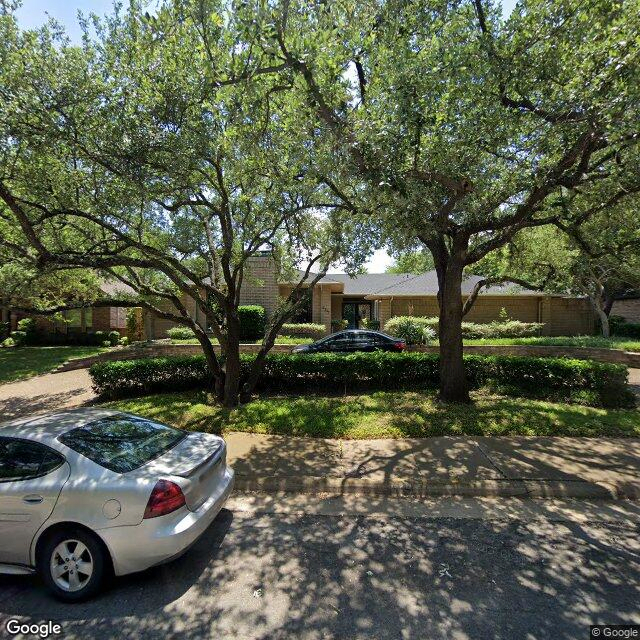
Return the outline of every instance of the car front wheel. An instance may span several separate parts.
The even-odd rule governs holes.
[[[105,553],[100,543],[92,534],[80,529],[54,532],[46,542],[40,555],[38,566],[39,571],[47,587],[58,599],[69,602],[76,602],[84,600],[95,594],[102,584],[105,571]]]

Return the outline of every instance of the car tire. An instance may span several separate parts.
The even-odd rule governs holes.
[[[38,570],[47,588],[57,599],[67,602],[78,602],[88,599],[98,592],[104,580],[107,560],[103,546],[96,536],[82,529],[71,528],[56,531],[46,539],[38,559]]]

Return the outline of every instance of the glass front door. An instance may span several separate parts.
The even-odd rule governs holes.
[[[348,329],[354,329],[361,328],[363,319],[371,319],[371,302],[366,302],[362,303],[358,302],[344,302],[342,306],[343,313],[342,314],[342,318],[348,322]]]

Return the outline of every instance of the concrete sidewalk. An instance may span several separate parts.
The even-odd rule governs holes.
[[[335,440],[232,433],[227,436],[229,462],[235,467],[238,489],[248,491],[286,491],[316,493],[359,493],[385,495],[518,497],[640,499],[640,439],[622,439],[523,437],[443,437],[395,440]]]

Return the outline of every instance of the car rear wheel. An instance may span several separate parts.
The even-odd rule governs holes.
[[[47,587],[58,599],[70,602],[75,602],[87,599],[98,591],[103,581],[105,570],[105,553],[102,546],[95,536],[81,529],[72,529],[54,532],[45,543],[39,558],[38,569]]]

